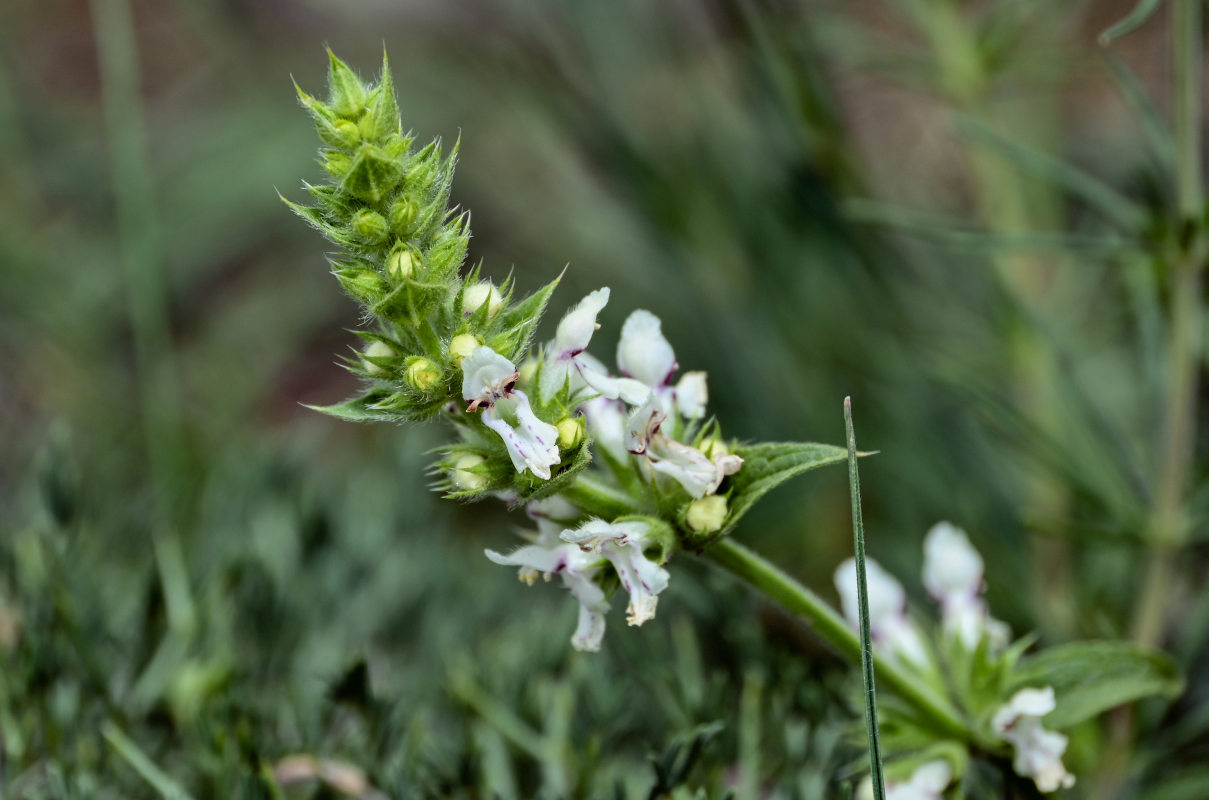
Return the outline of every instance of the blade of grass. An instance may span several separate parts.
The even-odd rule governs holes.
[[[154,763],[131,739],[112,722],[106,720],[101,729],[102,735],[118,754],[165,800],[192,800],[192,796]]]
[[[859,470],[850,396],[844,399],[844,413],[848,451],[849,475],[857,581],[859,618],[861,643],[861,661],[872,786],[875,800],[885,800],[885,791],[879,727],[877,716],[875,681],[871,637],[864,534],[860,498]]]

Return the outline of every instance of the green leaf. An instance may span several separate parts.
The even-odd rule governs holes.
[[[957,130],[963,136],[994,151],[1023,170],[1034,174],[1079,197],[1090,206],[1099,209],[1102,214],[1127,231],[1139,231],[1147,225],[1147,214],[1144,208],[1099,179],[1068,162],[1030,147],[977,119],[963,115],[958,119]]]
[[[1057,646],[1021,660],[1010,681],[1009,690],[1013,692],[1022,688],[1053,686],[1058,707],[1044,718],[1047,728],[1067,728],[1119,705],[1152,696],[1174,698],[1184,690],[1184,679],[1175,661],[1166,653],[1119,641],[1089,641]]]
[[[355,117],[360,113],[366,103],[366,92],[365,88],[354,72],[329,49],[328,54],[330,59],[329,74],[329,105],[342,117]]]
[[[493,334],[493,344],[499,344],[503,349],[495,348],[499,352],[515,362],[523,358],[528,348],[534,331],[546,308],[550,297],[562,278],[561,274],[552,281],[517,304],[508,306],[492,326],[500,331]]]
[[[304,404],[307,408],[348,421],[363,422],[394,421],[398,417],[373,407],[378,403],[382,402],[390,395],[386,392],[376,390],[359,397],[354,397],[337,404],[326,406],[320,406]]]
[[[1209,796],[1209,766],[1196,766],[1172,775],[1164,775],[1160,782],[1148,788],[1139,796],[1137,800],[1202,800]]]
[[[725,531],[732,530],[739,521],[764,494],[788,480],[810,470],[827,465],[841,463],[847,459],[846,449],[836,446],[814,443],[763,443],[735,448],[735,453],[745,460],[739,472],[729,478],[732,491],[730,500],[731,512]]]
[[[1163,0],[1139,0],[1136,6],[1125,17],[1102,32],[1098,38],[1100,44],[1105,47],[1114,40],[1139,28],[1151,17],[1161,4]],[[1178,3],[1182,0],[1174,0]]]

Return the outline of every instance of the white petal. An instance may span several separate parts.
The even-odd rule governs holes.
[[[1040,689],[1032,688],[1021,689],[1003,706],[997,711],[992,720],[992,727],[998,732],[1002,733],[1012,726],[1019,718],[1028,716],[1040,718],[1053,711],[1056,706],[1056,697],[1052,687],[1045,687]]]
[[[923,571],[924,586],[933,597],[943,602],[948,597],[975,597],[982,592],[984,565],[982,558],[970,542],[965,532],[949,523],[943,522],[934,525],[925,538],[924,547],[925,561]]]
[[[577,627],[571,639],[571,643],[574,649],[586,652],[595,652],[599,651],[605,630],[606,624],[604,613],[596,608],[580,605]]]
[[[652,469],[659,473],[667,475],[677,481],[694,499],[699,499],[717,490],[722,478],[718,466],[700,451],[657,433],[652,439],[647,453]]]
[[[666,418],[666,414],[660,407],[657,397],[652,392],[645,402],[631,413],[626,424],[626,448],[630,453],[639,454],[646,453],[652,439],[659,427]]]
[[[676,367],[674,351],[662,333],[660,320],[648,311],[639,309],[633,312],[627,319],[623,326],[617,352],[617,362],[622,373],[630,376],[651,387],[665,386]]]
[[[943,790],[952,782],[952,768],[947,760],[939,759],[922,764],[914,770],[910,780],[910,784],[933,797],[938,797]]]
[[[519,473],[528,469],[537,476],[548,481],[551,474],[550,468],[560,462],[557,442],[558,432],[556,427],[540,420],[533,414],[526,396],[522,391],[513,391],[507,399],[513,400],[518,424],[514,427],[501,417],[498,404],[482,411],[483,423],[499,434],[503,440],[513,463]]]
[[[513,363],[490,348],[482,345],[462,361],[463,377],[463,397],[468,403],[478,399],[489,399],[503,395],[503,389],[507,382],[517,371]]]
[[[484,551],[486,556],[494,563],[507,566],[514,566],[533,569],[540,573],[547,574],[557,572],[565,566],[569,550],[557,548],[548,548],[535,545],[528,545],[517,549],[508,555],[503,555],[495,551],[488,549]]]
[[[623,463],[628,459],[628,453],[625,443],[626,419],[620,404],[616,401],[601,397],[587,402],[583,407],[587,428],[596,443],[606,450],[614,459]]]
[[[580,377],[585,384],[603,397],[611,399],[620,399],[630,405],[643,405],[652,394],[650,387],[634,379],[613,377],[609,375],[605,371],[596,369],[583,359],[581,355],[573,360]]]
[[[1040,792],[1047,793],[1074,786],[1075,777],[1067,772],[1061,760],[1068,743],[1066,735],[1043,729],[1041,718],[1056,706],[1052,686],[1039,689],[1023,689],[1016,693],[1009,702],[998,710],[992,719],[992,728],[1014,747],[1013,769],[1020,775],[1033,778]]]
[[[560,322],[557,328],[553,348],[560,355],[567,353],[573,355],[586,349],[597,326],[597,316],[606,305],[610,295],[610,288],[604,287],[590,293],[568,312]]]
[[[704,417],[708,400],[707,376],[705,372],[700,371],[686,372],[675,385],[675,402],[680,415],[687,419],[699,419]]]
[[[570,388],[573,394],[578,380],[578,376],[573,359],[569,357],[561,358],[548,353],[542,360],[539,385],[540,395],[542,399],[547,401],[557,395],[570,379]]]

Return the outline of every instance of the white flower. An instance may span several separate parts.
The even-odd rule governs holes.
[[[463,397],[469,404],[469,411],[482,410],[483,423],[500,435],[518,472],[528,469],[536,476],[548,480],[551,475],[550,468],[560,462],[557,443],[558,432],[556,427],[537,418],[531,408],[527,397],[522,391],[515,389],[517,371],[512,362],[483,345],[463,360]]]
[[[617,363],[622,374],[633,378],[650,388],[659,397],[661,409],[669,416],[674,409],[687,419],[703,418],[708,398],[706,376],[704,372],[687,372],[673,388],[669,383],[678,366],[673,349],[662,333],[660,319],[648,311],[640,309],[632,312],[623,325],[617,351]]]
[[[656,395],[652,394],[643,405],[634,411],[627,421],[626,436],[626,448],[630,453],[645,456],[647,464],[657,473],[664,474],[678,482],[695,500],[716,492],[725,476],[737,473],[744,461],[739,456],[721,453],[712,460],[697,449],[674,440],[662,433],[660,428],[667,416]]]
[[[950,523],[942,522],[932,527],[925,538],[924,555],[923,582],[930,595],[941,604],[943,626],[948,633],[956,634],[967,649],[974,649],[985,634],[996,648],[1005,646],[1010,638],[1010,632],[1005,623],[991,618],[982,595],[984,587],[984,562],[963,531]]]
[[[611,377],[601,363],[585,352],[598,325],[596,317],[608,302],[610,291],[606,286],[590,293],[566,314],[558,326],[554,340],[546,346],[542,369],[540,389],[544,398],[553,397],[570,380],[573,395],[585,386],[602,396],[612,399],[620,398],[631,404],[642,404],[650,390],[639,382],[631,379]]]
[[[942,794],[952,780],[952,769],[947,760],[940,759],[926,762],[917,767],[907,781],[886,781],[886,800],[941,800]],[[871,781],[867,776],[858,791],[858,797],[862,800],[870,800],[873,796]]]
[[[919,628],[907,615],[907,603],[906,592],[900,583],[874,560],[866,558],[866,574],[869,603],[870,634],[875,646],[888,657],[900,657],[919,666],[930,666],[930,659]],[[851,626],[859,630],[859,609],[855,559],[849,558],[840,564],[834,575],[834,583],[840,596],[843,613]]]
[[[603,591],[593,580],[605,562],[600,556],[584,552],[579,546],[563,543],[546,543],[540,542],[522,547],[506,556],[491,550],[485,550],[486,556],[495,563],[520,567],[519,578],[532,586],[540,574],[547,581],[555,574],[561,575],[564,585],[580,604],[578,624],[570,642],[574,648],[583,651],[599,651],[605,628],[605,616],[609,607]]]
[[[539,534],[539,542],[547,542],[553,544],[560,542],[559,535],[568,525],[583,515],[579,510],[561,495],[554,495],[543,499],[529,502],[525,508],[526,514],[537,523]]]
[[[592,519],[574,530],[566,530],[560,535],[564,541],[575,544],[587,552],[601,555],[613,565],[624,588],[630,596],[626,621],[631,625],[640,625],[655,616],[658,596],[668,585],[669,575],[667,571],[645,556],[644,551],[650,544],[650,527],[648,523],[637,521],[609,523],[599,519]]]
[[[1033,778],[1039,792],[1048,793],[1073,786],[1076,778],[1067,772],[1061,760],[1068,743],[1066,735],[1045,730],[1040,720],[1057,706],[1052,686],[1040,689],[1030,688],[1019,690],[1009,702],[998,710],[992,718],[991,727],[1015,749],[1013,767],[1020,776]]]

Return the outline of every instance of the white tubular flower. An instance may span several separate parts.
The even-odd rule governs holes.
[[[952,769],[948,761],[940,759],[923,763],[915,769],[910,778],[905,781],[886,781],[886,800],[941,800],[944,791],[952,781]],[[862,800],[872,800],[873,796],[871,779],[866,777],[858,791],[858,797]]]
[[[558,432],[556,427],[538,419],[531,409],[527,396],[515,388],[518,372],[512,362],[483,345],[463,360],[463,397],[469,404],[469,411],[482,410],[483,423],[500,435],[518,472],[528,470],[545,481],[551,477],[550,468],[560,462],[557,443]]]
[[[716,492],[725,477],[735,473],[741,468],[743,461],[738,455],[720,454],[712,460],[699,450],[671,439],[659,430],[667,416],[657,395],[651,394],[645,403],[630,415],[626,429],[626,448],[630,453],[645,456],[650,468],[675,480],[696,500]]]
[[[932,527],[925,538],[924,555],[923,582],[930,595],[941,604],[943,626],[947,633],[956,634],[967,649],[974,649],[985,634],[996,648],[1006,646],[1011,634],[1005,623],[991,618],[982,595],[984,587],[984,562],[964,531],[948,522],[941,522]]]
[[[600,556],[587,553],[575,545],[559,543],[548,546],[539,543],[522,547],[506,556],[491,550],[485,550],[486,556],[496,564],[520,567],[519,578],[532,585],[540,574],[547,581],[555,574],[560,575],[565,586],[580,604],[578,625],[570,641],[574,648],[583,651],[599,651],[605,628],[605,615],[609,608],[604,592],[593,580],[603,563]]]
[[[1061,760],[1069,740],[1064,734],[1045,730],[1040,720],[1057,706],[1052,686],[1040,689],[1030,688],[1019,690],[1009,702],[998,710],[992,718],[991,725],[994,731],[1002,736],[1014,749],[1013,769],[1021,776],[1032,778],[1040,792],[1049,793],[1074,786],[1075,777],[1067,772]]]
[[[631,625],[640,625],[655,616],[658,596],[668,585],[669,573],[643,554],[649,544],[650,525],[640,521],[609,523],[599,519],[591,519],[577,529],[564,531],[561,535],[562,540],[578,546],[586,552],[601,555],[613,565],[630,599],[627,611],[627,622]]]
[[[916,624],[907,615],[907,601],[905,589],[894,577],[871,558],[866,558],[866,574],[869,602],[870,634],[874,644],[883,654],[893,658],[901,658],[919,666],[929,666],[931,662],[921,634]],[[834,575],[834,583],[840,596],[842,612],[852,628],[859,629],[859,610],[856,565],[855,559],[849,558],[840,564]]]
[[[559,324],[553,341],[547,344],[542,369],[540,389],[544,398],[553,397],[570,378],[573,394],[585,386],[604,397],[623,400],[634,405],[643,403],[650,390],[641,383],[632,379],[611,377],[601,363],[585,352],[598,325],[595,319],[608,302],[610,290],[605,287],[590,293],[566,314]]]

